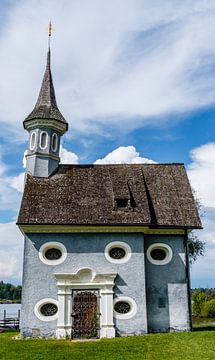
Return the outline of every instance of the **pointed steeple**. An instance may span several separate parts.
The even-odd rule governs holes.
[[[58,108],[56,100],[54,87],[52,78],[51,69],[51,52],[49,47],[47,55],[47,62],[45,71],[38,98],[35,106],[33,110],[26,118],[23,123],[25,130],[28,124],[31,120],[38,119],[46,119],[55,120],[66,124],[66,130],[68,129],[68,125],[65,119]]]
[[[46,177],[50,176],[55,172],[59,165],[60,161],[59,152],[60,154],[60,143],[62,135],[68,130],[68,124],[58,108],[56,100],[52,77],[50,64],[51,60],[50,44],[51,28],[51,24],[49,24],[49,43],[46,68],[38,98],[35,106],[33,110],[23,122],[24,127],[29,133],[29,145],[26,157],[26,172],[27,172],[36,177]]]

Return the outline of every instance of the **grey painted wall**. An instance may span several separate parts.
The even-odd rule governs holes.
[[[57,299],[57,292],[56,283],[53,272],[76,272],[83,267],[88,267],[98,273],[109,272],[117,272],[116,285],[114,289],[116,296],[123,295],[132,297],[136,301],[138,309],[136,314],[133,318],[126,320],[119,320],[115,319],[116,330],[118,334],[138,333],[142,333],[146,332],[147,326],[147,321],[144,315],[145,302],[144,249],[143,234],[83,234],[79,235],[67,234],[28,234],[25,239],[24,269],[21,325],[23,336],[31,336],[32,328],[40,330],[42,336],[53,335],[56,328],[56,321],[52,321],[46,324],[38,319],[34,314],[33,310],[36,303],[43,298],[49,297]],[[56,266],[49,266],[40,261],[38,254],[41,245],[49,241],[60,241],[66,246],[68,253],[66,260],[63,263]],[[132,255],[129,261],[123,264],[112,264],[105,258],[104,251],[106,245],[113,241],[126,241],[130,246],[132,251]]]
[[[171,312],[174,313],[174,306],[176,311],[179,307],[183,313],[182,317],[186,319],[181,328],[181,330],[189,330],[188,325],[188,314],[187,309],[188,307],[187,294],[184,290],[186,283],[186,269],[182,258],[184,254],[184,240],[183,236],[177,235],[178,236],[166,235],[161,235],[157,236],[145,236],[145,255],[146,253],[148,248],[151,244],[158,243],[164,243],[169,245],[174,253],[172,259],[167,265],[153,265],[145,256],[146,266],[146,285],[148,328],[149,332],[157,332],[161,331],[174,330],[174,327],[170,318],[169,305],[169,299],[171,299]],[[168,293],[168,284],[178,284],[179,289],[181,284],[182,297],[177,294],[173,295]],[[176,322],[178,325],[178,321],[176,318]],[[176,329],[180,330],[180,328]]]
[[[56,283],[53,273],[67,272],[76,273],[80,268],[87,267],[98,273],[109,272],[114,272],[118,273],[114,290],[115,296],[128,296],[134,299],[137,305],[137,312],[135,316],[130,319],[124,320],[115,319],[116,331],[118,335],[139,334],[147,332],[147,320],[145,314],[146,300],[148,305],[148,326],[150,331],[161,331],[170,329],[170,318],[168,306],[168,283],[186,283],[185,270],[185,266],[178,253],[184,253],[183,240],[183,236],[149,236],[145,237],[145,252],[149,245],[155,242],[163,242],[169,244],[173,251],[173,259],[169,264],[161,266],[153,265],[149,262],[145,256],[144,249],[144,238],[143,234],[134,234],[30,234],[26,235],[25,240],[22,306],[21,322],[22,334],[25,336],[32,336],[32,329],[35,329],[33,333],[38,334],[38,329],[41,336],[54,336],[57,321],[51,321],[47,323],[39,320],[34,314],[33,310],[36,303],[41,299],[50,297],[57,300],[57,292]],[[38,252],[42,244],[51,241],[57,241],[62,243],[67,248],[68,254],[66,259],[63,263],[56,266],[49,266],[40,261]],[[132,252],[130,260],[123,264],[115,264],[111,263],[105,258],[104,251],[106,245],[113,241],[124,241],[130,245]],[[165,308],[159,308],[158,305],[159,298],[165,298],[166,304]],[[188,302],[183,293],[183,299],[176,297],[176,306],[183,301]],[[147,296],[145,294],[145,272],[146,270]],[[171,294],[171,302],[174,307],[174,294]],[[183,330],[187,330],[187,324],[184,324]],[[183,316],[187,319],[187,313]]]

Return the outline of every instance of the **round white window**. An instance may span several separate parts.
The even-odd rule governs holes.
[[[118,319],[127,319],[131,318],[135,315],[137,311],[137,307],[136,303],[132,298],[128,297],[121,296],[114,299],[114,317]]]
[[[35,315],[41,320],[44,321],[52,321],[57,319],[58,317],[58,304],[57,300],[50,298],[46,298],[41,300],[35,305],[34,310]]]
[[[62,263],[66,258],[67,256],[67,252],[66,248],[62,243],[56,242],[47,242],[40,247],[39,252],[39,257],[41,261],[47,265],[58,265]]]
[[[112,263],[118,264],[127,262],[130,259],[131,255],[131,249],[129,245],[127,243],[118,241],[116,241],[109,243],[105,248],[105,256],[108,261]]]
[[[153,264],[158,265],[165,265],[169,263],[171,261],[173,254],[172,250],[170,246],[162,243],[157,243],[150,245],[147,250],[147,257],[149,261]]]

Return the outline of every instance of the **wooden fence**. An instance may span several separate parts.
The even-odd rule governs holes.
[[[4,310],[3,315],[3,319],[0,319],[0,330],[10,329],[14,329],[18,330],[19,329],[20,319],[20,310],[18,310],[17,316],[13,317],[7,317],[7,313],[6,310]]]

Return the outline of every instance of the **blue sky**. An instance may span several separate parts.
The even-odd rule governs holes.
[[[151,161],[162,162],[184,162],[187,168],[189,177],[203,208],[203,219],[204,230],[198,232],[198,236],[207,243],[207,254],[192,267],[192,286],[215,286],[213,275],[215,250],[215,188],[214,183],[215,165],[215,3],[211,0],[142,0],[74,0],[8,1],[0,1],[0,121],[1,125],[0,144],[0,279],[17,283],[21,282],[23,241],[22,236],[15,225],[16,218],[22,193],[23,175],[23,154],[27,147],[27,134],[22,127],[22,122],[34,106],[43,75],[46,60],[48,23],[51,17],[54,28],[52,40],[52,71],[59,108],[69,123],[69,131],[64,137],[62,143],[62,162],[88,163],[129,162]]]

